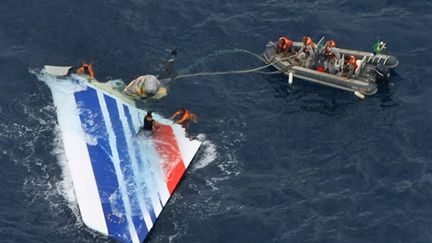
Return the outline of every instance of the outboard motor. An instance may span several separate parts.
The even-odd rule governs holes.
[[[387,82],[389,80],[390,76],[390,70],[386,67],[382,65],[380,65],[375,68],[376,76],[376,82]]]

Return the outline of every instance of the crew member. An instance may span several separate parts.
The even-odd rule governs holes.
[[[381,54],[386,48],[386,43],[382,41],[376,41],[378,42],[373,45],[373,51],[374,55]]]
[[[153,118],[152,115],[152,111],[148,111],[145,117],[144,116],[144,121],[143,130],[147,131],[151,131],[155,130],[157,126],[156,122]]]
[[[302,66],[306,67],[307,68],[311,68],[316,64],[314,63],[315,57],[315,44],[311,38],[307,36],[304,36],[302,40],[303,44],[303,46],[300,50],[300,58],[302,62]]]
[[[196,115],[189,111],[184,108],[182,108],[176,112],[172,115],[170,119],[173,119],[178,116],[181,118],[175,123],[184,125],[187,127],[188,127],[191,121],[196,122],[197,120],[197,119]]]
[[[279,38],[277,46],[277,50],[276,53],[280,53],[285,54],[293,52],[293,41],[284,36],[283,36]]]
[[[353,77],[358,66],[357,63],[357,59],[354,55],[350,55],[348,61],[347,65],[346,66],[347,76],[348,78]]]
[[[324,55],[324,70],[329,73],[334,74],[337,72],[335,65],[336,59],[336,55],[338,54],[334,48],[336,47],[336,42],[333,40],[328,40],[325,45],[324,50],[323,57]]]
[[[329,57],[333,57],[336,55],[333,52],[333,48],[337,47],[336,46],[336,42],[333,40],[328,40],[325,45],[324,50],[324,55],[327,59]]]
[[[303,52],[307,53],[308,54],[312,54],[315,50],[315,44],[312,39],[308,36],[304,36],[302,40],[303,44]]]
[[[81,67],[76,70],[76,73],[79,74],[86,74],[90,76],[92,78],[96,77],[95,76],[94,69],[93,70],[93,65],[91,64],[84,63]]]

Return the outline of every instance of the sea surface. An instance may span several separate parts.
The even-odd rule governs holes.
[[[297,41],[307,34],[317,41],[322,36],[336,40],[339,47],[370,51],[377,38],[387,42],[389,52],[401,60],[388,85],[381,85],[377,94],[360,101],[352,93],[311,84],[296,78],[291,86],[284,75],[249,74],[185,78],[169,82],[169,96],[159,101],[147,101],[142,106],[167,116],[184,106],[199,116],[199,122],[190,126],[189,132],[206,140],[148,237],[148,242],[432,242],[432,25],[432,2],[427,0],[412,1],[368,0],[359,1],[337,0],[308,1],[240,0],[201,1],[195,0],[130,0],[56,1],[0,0],[0,242],[114,242],[90,230],[82,223],[64,157],[50,89],[31,72],[37,72],[45,65],[79,65],[82,61],[93,62],[97,78],[102,81],[119,77],[127,82],[138,75],[160,73],[172,47],[177,49],[175,70],[180,73],[247,69],[263,65],[261,61],[241,49],[261,54],[267,42],[285,35]]]

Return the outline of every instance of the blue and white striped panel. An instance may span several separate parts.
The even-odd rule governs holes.
[[[75,93],[75,99],[80,111],[79,116],[86,135],[96,139],[97,145],[87,144],[88,151],[92,165],[108,230],[108,234],[124,242],[142,242],[153,225],[162,208],[161,201],[157,189],[158,187],[151,178],[152,172],[148,166],[144,166],[143,158],[144,150],[139,147],[140,143],[131,139],[140,126],[131,126],[125,115],[125,107],[129,111],[128,107],[122,102],[89,86],[86,90]],[[146,156],[154,156],[148,161],[158,161],[157,154],[153,153]]]
[[[62,132],[64,148],[78,203],[83,221],[90,228],[104,234],[109,235],[121,242],[143,242],[171,195],[168,186],[167,175],[163,167],[173,162],[162,158],[159,147],[150,139],[143,136],[136,136],[141,126],[145,112],[105,92],[89,83],[83,77],[75,76],[70,82],[63,80],[50,80],[46,81],[52,92],[57,111],[59,126]],[[155,114],[155,119],[172,127],[176,143],[179,149],[186,168],[202,143],[198,141],[191,141],[185,137],[184,131],[179,125],[171,125],[170,121]]]

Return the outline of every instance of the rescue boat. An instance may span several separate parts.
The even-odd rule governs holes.
[[[181,126],[153,112],[154,119],[158,122],[158,128],[149,134],[139,132],[146,111],[136,107],[134,100],[118,91],[111,85],[99,82],[84,75],[67,74],[70,67],[45,66],[44,71],[39,76],[50,88],[57,114],[58,123],[61,133],[67,165],[72,181],[75,195],[83,222],[89,228],[102,234],[110,236],[118,242],[143,242],[169,199],[173,194],[182,177],[201,145],[201,141],[189,139]]]
[[[269,41],[263,54],[265,62],[271,65],[289,77],[289,82],[292,83],[293,77],[319,84],[335,88],[352,92],[357,96],[363,99],[365,95],[372,95],[376,93],[378,89],[377,84],[382,81],[387,81],[390,77],[390,70],[396,68],[400,64],[394,56],[354,50],[338,48],[333,49],[340,54],[340,60],[337,60],[343,65],[344,59],[352,55],[357,59],[356,63],[357,67],[352,76],[346,76],[341,72],[334,74],[324,72],[319,68],[322,64],[319,55],[316,55],[313,65],[307,67],[296,57],[303,46],[303,42],[293,42],[293,51],[290,53],[277,53],[277,42]],[[319,44],[318,49],[317,53],[320,53]]]

